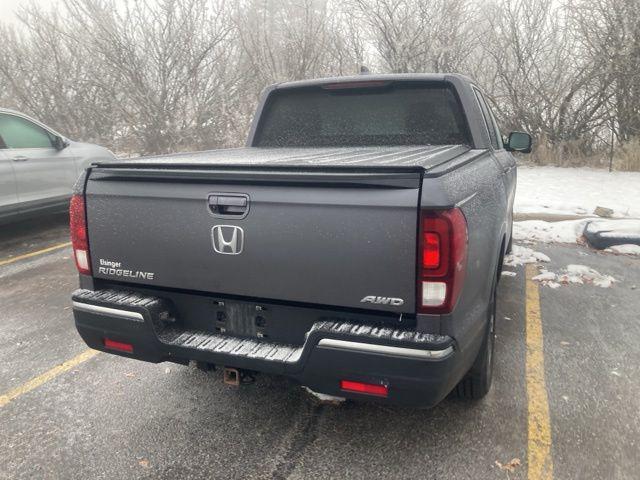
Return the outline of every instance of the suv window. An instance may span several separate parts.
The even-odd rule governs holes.
[[[444,82],[399,82],[395,84],[371,87],[330,89],[319,87],[288,89],[272,92],[262,114],[256,145],[264,147],[374,146],[383,145],[424,145],[471,144],[468,128],[460,103],[454,91]]]
[[[502,148],[501,143],[499,144],[497,133],[497,128],[492,120],[492,117],[489,109],[480,91],[474,88],[475,95],[482,112],[485,121],[485,125],[490,138],[491,143],[494,149],[498,149]]]
[[[27,120],[17,116],[8,114],[0,114],[0,136],[3,140],[7,148],[50,148],[53,146],[52,139],[49,133],[39,126]]]
[[[495,131],[495,133],[497,141],[497,148],[500,149],[504,148],[503,142],[502,139],[502,135],[499,129],[495,116],[488,103],[485,102],[486,106],[489,113],[490,114],[491,122]]]

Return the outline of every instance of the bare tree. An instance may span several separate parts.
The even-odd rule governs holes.
[[[358,72],[362,66],[373,65],[374,59],[367,50],[364,32],[358,18],[354,16],[349,4],[335,0],[329,4],[329,27],[330,33],[327,46],[330,56],[331,73],[339,75],[352,75]]]
[[[205,127],[210,135],[204,146],[212,146],[224,143],[226,125],[216,123],[228,94],[224,89],[226,65],[231,53],[223,43],[232,30],[226,14],[224,2],[215,2],[210,8],[206,0],[163,0],[153,8],[148,2],[125,2],[120,8],[111,0],[66,0],[65,4],[73,27],[66,33],[78,47],[84,49],[84,58],[91,58],[91,77],[104,94],[117,99],[116,108],[123,122],[122,128],[136,140],[135,149],[144,153],[160,153],[200,144],[198,131]]]
[[[502,118],[509,127],[528,130],[547,142],[561,155],[567,145],[602,127],[608,121],[604,109],[608,97],[597,82],[598,75],[593,62],[582,54],[578,48],[579,40],[566,7],[556,5],[553,0],[504,0],[485,10],[487,31],[483,36],[483,49],[489,64],[495,72],[489,95]],[[582,146],[587,150],[592,144],[583,142]]]
[[[242,144],[261,89],[270,83],[322,76],[353,74],[364,64],[379,72],[461,72],[471,74],[484,87],[505,129],[524,129],[533,133],[558,161],[576,155],[593,155],[610,146],[612,129],[620,146],[635,144],[640,136],[640,10],[637,0],[405,0],[63,0],[55,11],[30,5],[21,12],[22,28],[0,25],[0,104],[30,113],[75,138],[102,143],[121,153],[157,153]]]
[[[608,112],[612,119],[616,136],[620,142],[625,143],[640,135],[640,2],[636,0],[579,0],[570,4],[572,13],[580,32],[580,47],[595,66],[601,88],[609,94]]]
[[[473,10],[467,0],[351,0],[350,4],[360,22],[368,27],[370,40],[382,61],[382,69],[394,72],[424,72],[461,71],[471,48],[474,31],[471,25],[473,18]]]
[[[103,95],[100,89],[96,87],[88,71],[85,56],[65,34],[60,17],[55,12],[45,13],[32,7],[22,12],[21,19],[28,28],[19,33],[13,28],[0,28],[0,44],[4,45],[0,50],[0,79],[5,91],[3,104],[34,115],[67,134],[90,141],[109,139],[114,137],[116,129],[114,118],[114,99]]]
[[[247,0],[236,7],[235,21],[246,65],[256,82],[262,86],[279,81],[303,79],[324,74],[334,67],[329,48],[333,33],[326,0]]]

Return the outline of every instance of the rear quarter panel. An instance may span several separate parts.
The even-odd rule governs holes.
[[[476,346],[486,318],[490,290],[497,273],[498,263],[502,254],[501,247],[505,235],[508,216],[505,189],[501,176],[501,172],[490,151],[485,151],[479,157],[456,170],[439,177],[424,179],[422,188],[421,205],[422,209],[460,207],[465,216],[468,228],[468,243],[466,273],[461,293],[454,311],[447,315],[419,315],[419,324],[425,330],[452,336],[457,342],[461,351],[468,351],[470,347]]]

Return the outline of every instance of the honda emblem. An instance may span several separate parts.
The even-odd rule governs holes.
[[[212,237],[214,252],[222,254],[237,255],[242,253],[244,245],[244,232],[241,227],[229,225],[217,225],[212,228]]]

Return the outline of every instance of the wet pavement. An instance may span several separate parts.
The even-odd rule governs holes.
[[[503,276],[499,292],[495,377],[492,390],[484,400],[472,404],[450,399],[427,411],[349,402],[336,406],[320,404],[297,385],[282,378],[260,374],[254,384],[237,389],[224,385],[219,372],[208,373],[174,364],[149,364],[101,353],[27,390],[0,407],[0,478],[78,478],[278,478],[350,478],[527,479],[529,452],[525,321],[525,271],[519,266],[514,277]],[[544,370],[550,415],[554,479],[638,478],[640,425],[640,259],[598,253],[580,246],[539,245],[533,247],[551,257],[551,270],[580,262],[620,280],[607,290],[590,285],[570,285],[555,289],[539,286],[544,348]],[[0,266],[0,395],[23,389],[33,379],[88,350],[74,329],[69,297],[78,282],[69,247],[62,248]],[[69,241],[64,216],[0,227],[0,261]],[[511,470],[497,466],[519,458]]]

